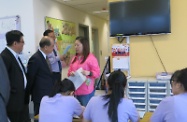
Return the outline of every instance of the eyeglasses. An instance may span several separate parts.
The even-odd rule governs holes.
[[[24,44],[26,42],[22,41],[17,42],[19,43],[23,43]]]
[[[25,44],[25,42],[23,41],[18,41],[20,42],[16,41],[13,43],[18,44]]]

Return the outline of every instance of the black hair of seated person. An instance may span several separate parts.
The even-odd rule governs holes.
[[[51,97],[52,97],[59,93],[67,93],[67,91],[69,96],[70,92],[75,91],[75,87],[72,81],[66,78],[61,81],[57,81],[54,86],[50,95],[48,96]]]
[[[179,70],[175,71],[170,80],[170,84],[172,81],[180,83],[183,85],[185,91],[187,92],[187,68],[186,68]]]
[[[103,106],[106,107],[108,106],[108,115],[111,121],[112,122],[118,122],[118,116],[117,109],[121,99],[124,97],[124,92],[127,81],[125,74],[122,71],[118,70],[113,72],[112,72],[108,78],[107,80],[109,88],[109,92],[110,91],[112,92],[108,94],[103,97],[103,99],[107,100],[108,102]]]
[[[170,79],[170,84],[172,85],[173,80],[174,82],[178,81],[179,76],[180,72],[180,70],[176,70],[172,75]]]

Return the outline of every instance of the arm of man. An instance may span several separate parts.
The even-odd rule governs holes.
[[[1,107],[0,114],[0,122],[8,122],[8,119],[6,113],[6,104],[5,104],[3,99],[1,95],[0,96],[0,109]]]
[[[38,67],[37,59],[33,57],[32,56],[29,60],[27,68],[27,79],[26,94],[26,103],[29,103],[29,98],[33,88],[33,86],[35,79],[37,73]]]
[[[53,64],[61,60],[60,58],[61,57],[57,55],[56,57],[53,52],[48,55],[46,56],[48,57],[51,64]]]

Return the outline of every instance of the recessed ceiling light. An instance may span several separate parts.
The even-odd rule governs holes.
[[[102,10],[98,11],[93,11],[94,14],[106,13],[110,12],[107,10]]]
[[[62,0],[65,2],[71,1],[73,0]]]

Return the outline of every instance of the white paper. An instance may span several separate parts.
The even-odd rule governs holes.
[[[113,68],[114,70],[118,69],[125,70],[129,69],[129,58],[127,57],[114,57],[113,60]]]
[[[87,77],[82,74],[83,69],[81,68],[80,68],[75,72],[74,76],[70,76],[67,78],[73,82],[76,89],[77,89],[85,82],[86,78]]]
[[[145,114],[145,112],[143,111],[138,111],[140,118],[143,118]]]

